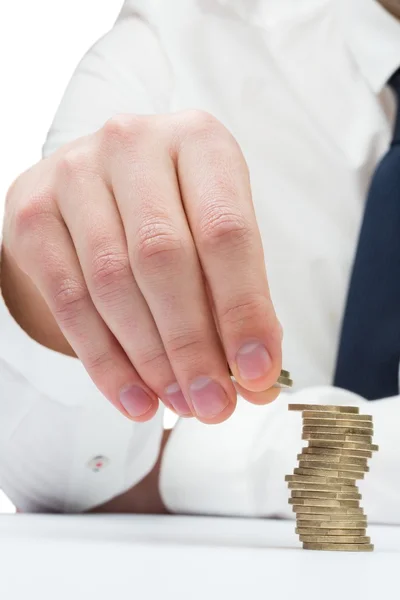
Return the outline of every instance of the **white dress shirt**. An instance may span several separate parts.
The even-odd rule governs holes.
[[[285,333],[283,345],[284,367],[292,372],[296,385],[294,393],[284,394],[269,407],[254,407],[240,400],[236,414],[220,426],[205,426],[194,420],[180,420],[167,445],[161,472],[161,491],[169,509],[182,512],[292,517],[283,477],[292,471],[301,447],[301,419],[287,411],[287,400],[312,403],[357,404],[375,419],[375,437],[382,450],[371,460],[371,471],[363,482],[364,503],[371,520],[400,522],[400,447],[398,441],[400,397],[371,402],[331,387],[348,281],[369,183],[376,165],[389,145],[396,102],[385,82],[400,64],[400,24],[373,0],[179,0],[126,0],[116,24],[84,57],[67,88],[44,147],[44,157],[65,143],[100,128],[110,116],[120,113],[163,113],[195,107],[209,112],[223,122],[240,143],[250,169],[255,207],[264,246],[272,297]],[[104,502],[134,485],[151,469],[158,454],[162,428],[162,409],[153,421],[138,425],[123,418],[97,391],[78,360],[60,355],[30,340],[10,316],[4,303],[0,303],[0,485],[22,511],[82,511]]]

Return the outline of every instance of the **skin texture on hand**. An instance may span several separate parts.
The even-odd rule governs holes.
[[[281,368],[281,329],[270,298],[261,240],[253,207],[247,166],[238,144],[222,124],[205,112],[188,111],[171,115],[143,116],[124,115],[112,118],[100,131],[67,145],[19,177],[7,195],[1,282],[4,296],[11,313],[29,335],[41,343],[63,353],[78,357],[101,392],[126,416],[136,421],[150,420],[157,411],[159,399],[181,416],[194,416],[205,423],[218,423],[229,417],[235,409],[237,388],[248,401],[263,404],[277,397],[277,390],[268,391],[277,379]],[[230,380],[227,361],[238,384]]]

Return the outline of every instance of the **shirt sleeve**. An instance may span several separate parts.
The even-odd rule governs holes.
[[[143,478],[157,460],[162,434],[162,409],[149,423],[135,424],[119,414],[97,390],[79,361],[48,349],[32,340],[12,318],[0,293],[0,486],[15,504],[23,511],[69,512],[84,511],[104,502],[128,489]],[[42,150],[45,157],[67,142],[95,131],[109,118],[119,113],[149,113],[167,110],[169,94],[169,75],[168,66],[156,37],[147,24],[128,11],[109,33],[90,49],[77,68],[66,90]],[[146,54],[146,69],[142,63],[142,55]]]
[[[109,118],[118,114],[147,114],[164,113],[169,110],[172,79],[168,60],[161,47],[158,39],[148,24],[136,15],[127,11],[110,32],[95,44],[84,57],[78,66],[66,89],[43,148],[43,154],[46,158],[58,148],[66,143],[93,132],[102,127]]]
[[[400,396],[374,401],[368,401],[352,393],[332,387],[316,387],[302,390],[296,393],[283,392],[277,400],[268,406],[258,407],[239,399],[237,410],[229,420],[217,427],[210,427],[194,420],[181,420],[172,434],[165,450],[161,473],[161,492],[165,503],[172,512],[255,517],[296,518],[288,502],[289,495],[285,475],[292,474],[302,447],[301,432],[302,426],[300,414],[288,411],[288,403],[347,405],[359,406],[361,413],[372,415],[374,424],[373,442],[379,444],[379,449],[368,462],[370,469],[363,480],[357,482],[362,496],[362,504],[370,522],[400,524],[400,450],[398,428],[400,421]]]

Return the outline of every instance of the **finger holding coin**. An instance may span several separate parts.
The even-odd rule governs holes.
[[[264,391],[258,392],[254,392],[246,389],[237,382],[229,368],[232,381],[236,389],[237,393],[251,403],[259,405],[265,405],[275,400],[279,395],[281,390],[291,388],[293,384],[289,371],[281,370],[280,375],[273,386]]]

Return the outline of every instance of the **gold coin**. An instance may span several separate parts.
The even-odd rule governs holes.
[[[312,461],[302,460],[302,458],[299,462],[299,468],[313,468],[318,469],[337,470],[359,472],[364,473],[369,471],[369,467],[366,465],[350,465],[352,464],[333,462],[328,460]]]
[[[364,415],[355,415],[342,413],[340,414],[342,418],[336,418],[336,413],[311,413],[317,415],[312,417],[304,416],[309,413],[303,413],[303,419],[302,421],[303,425],[315,425],[335,427],[352,427],[373,429],[373,422],[359,419]]]
[[[324,515],[318,515],[322,518],[317,521],[313,521],[304,519],[303,520],[303,515],[300,515],[302,518],[296,520],[297,527],[302,531],[306,530],[311,532],[320,531],[327,531],[332,532],[332,536],[334,531],[366,531],[367,523],[367,519],[361,520],[358,516],[356,521],[351,520],[347,521],[343,520],[339,521],[330,521],[325,519]],[[311,515],[305,515],[306,516],[311,518]],[[352,520],[353,516],[351,516]]]
[[[302,440],[334,441],[349,442],[357,442],[367,444],[372,444],[372,436],[357,435],[351,434],[335,434],[320,432],[302,432]]]
[[[303,426],[312,427],[322,428],[324,431],[326,427],[337,429],[347,428],[356,429],[357,434],[358,430],[364,431],[365,429],[368,435],[372,435],[373,429],[372,423],[364,422],[360,422],[348,420],[322,419],[313,418],[311,419],[308,418],[306,419],[303,418]]]
[[[303,447],[301,452],[305,454],[320,455],[330,455],[344,457],[356,457],[363,458],[367,459],[372,457],[372,452],[367,450],[356,450],[340,448],[318,447]]]
[[[301,498],[293,497],[288,499],[288,503],[295,506],[314,506],[337,507],[345,507],[360,508],[359,500],[346,500],[332,499],[310,498]]]
[[[285,476],[285,481],[290,482],[296,482],[308,484],[314,483],[321,484],[327,484],[341,485],[355,487],[355,482],[350,481],[348,478],[326,477],[317,476],[311,475],[308,473],[305,475],[300,474],[288,475]]]
[[[278,378],[277,381],[274,385],[273,387],[276,387],[289,388],[293,386],[293,382],[290,378],[288,373],[288,376],[283,375],[283,373],[281,370],[281,374]],[[283,372],[287,373],[289,372],[285,371]]]
[[[359,414],[359,408],[352,406],[334,406],[326,405],[292,404],[288,404],[288,411],[318,411],[346,413],[352,413]]]
[[[362,498],[361,494],[356,492],[350,493],[337,492],[327,491],[321,491],[299,490],[294,490],[290,493],[292,498],[319,498],[345,500],[361,500]]]
[[[334,440],[315,440],[311,438],[309,442],[309,447],[318,447],[348,450],[366,450],[372,452],[379,450],[379,446],[375,444],[368,443],[362,442],[346,441]]]
[[[325,469],[307,468],[300,466],[300,468],[295,468],[293,473],[300,475],[308,475],[313,476],[326,477],[332,479],[338,478],[345,479],[353,481],[359,479],[364,479],[364,472],[354,471],[335,470]],[[332,483],[335,481],[331,481]]]
[[[343,456],[339,454],[331,454],[327,453],[321,454],[314,454],[302,453],[297,455],[297,459],[302,461],[309,462],[328,462],[334,464],[340,464],[353,465],[355,469],[357,464],[364,467],[367,466],[367,458],[351,457]]]
[[[325,435],[326,434],[345,435],[352,434],[360,436],[371,437],[373,434],[373,430],[364,428],[342,427],[335,427],[316,425],[306,425],[302,429],[303,433],[316,433]]]
[[[313,536],[317,535],[324,536],[333,536],[331,537],[340,536],[365,536],[366,532],[366,529],[336,529],[318,528],[300,527],[295,528],[295,533],[299,535],[309,535]]]
[[[358,491],[358,487],[355,485],[340,485],[336,483],[304,483],[300,481],[289,481],[288,486],[289,490],[300,490],[314,492],[335,492],[351,494],[356,494]]]
[[[303,549],[314,550],[337,551],[352,551],[356,552],[365,551],[373,551],[375,547],[371,544],[344,544],[314,543],[316,542],[311,543],[303,542]]]
[[[324,513],[326,514],[309,514],[301,514],[296,517],[297,526],[316,527],[330,527],[328,528],[340,527],[347,528],[354,527],[367,528],[367,516],[360,514],[357,515],[344,513],[338,514]],[[329,522],[329,525],[324,524]]]
[[[364,516],[363,508],[359,507],[358,508],[348,507],[342,507],[320,506],[316,506],[292,505],[292,511],[299,514],[302,513],[307,513],[316,515],[320,514],[329,513],[331,517],[334,515],[338,515],[342,516],[343,514],[352,516],[357,515],[357,516],[362,515]],[[303,516],[300,517],[303,518]]]
[[[350,544],[366,544],[370,543],[370,537],[366,536],[341,536],[333,537],[335,536],[303,535],[299,535],[300,542],[313,543],[327,543]]]
[[[358,414],[349,414],[337,412],[319,411],[304,411],[302,417],[303,415],[303,420],[308,419],[323,419],[323,418],[335,420],[351,420],[352,422],[357,421],[368,421],[370,424],[373,421],[372,416],[368,415]]]
[[[293,382],[291,378],[290,379],[290,375],[289,371],[283,370],[281,370],[280,375],[277,380],[277,381],[273,386],[273,387],[277,387],[288,388],[293,386]],[[234,376],[231,370],[229,365],[228,364],[229,375],[233,378],[235,377]]]
[[[348,485],[328,484],[312,483],[292,482],[288,482],[288,487],[290,490],[309,491],[321,491],[337,493],[358,493],[358,487],[354,485],[352,486]]]

